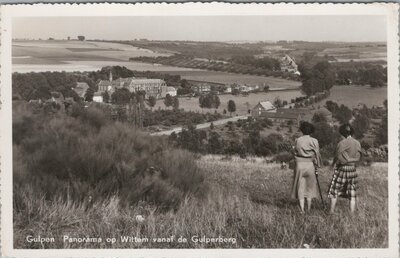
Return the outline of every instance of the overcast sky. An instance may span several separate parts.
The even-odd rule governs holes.
[[[13,38],[40,38],[45,39],[52,37],[57,39],[74,38],[78,35],[84,35],[88,39],[123,40],[131,40],[137,38],[146,38],[152,40],[182,40],[205,41],[236,41],[283,40],[328,41],[386,41],[386,21],[384,16],[224,16],[158,17],[135,17],[58,17],[36,18],[13,18]]]

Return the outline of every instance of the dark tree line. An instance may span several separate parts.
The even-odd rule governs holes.
[[[37,99],[45,100],[51,98],[51,92],[56,91],[62,93],[64,97],[72,97],[76,101],[80,101],[79,97],[73,89],[76,85],[77,82],[87,82],[91,89],[95,90],[96,85],[92,80],[83,74],[79,73],[53,72],[43,72],[37,73],[31,72],[33,73],[12,73],[12,83],[13,95],[20,96],[22,99],[27,101]]]
[[[335,68],[337,72],[337,78],[336,80],[338,84],[342,84],[346,85],[350,84],[365,85],[369,85],[372,87],[380,87],[384,86],[387,82],[387,68],[382,67],[381,65],[371,64],[359,62],[350,62],[348,63],[341,63],[339,67],[337,64]]]
[[[260,58],[256,58],[253,56],[234,56],[231,58],[231,62],[243,65],[249,65],[254,67],[259,68],[265,69],[273,71],[280,71],[281,67],[280,65],[280,61],[274,58],[266,57]]]

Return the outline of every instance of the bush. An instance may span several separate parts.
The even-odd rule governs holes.
[[[130,205],[142,200],[153,203],[162,208],[176,208],[183,199],[189,195],[201,196],[206,187],[203,174],[196,164],[195,158],[192,154],[171,148],[166,141],[161,139],[144,134],[125,124],[119,123],[111,123],[103,112],[95,106],[82,111],[81,116],[75,118],[62,114],[52,117],[45,116],[41,114],[36,115],[41,119],[33,120],[16,119],[14,126],[19,129],[14,139],[14,186],[18,189],[26,187],[32,187],[36,193],[40,193],[49,199],[61,196],[65,198],[82,199],[88,196],[95,198],[101,198],[117,195],[121,197],[121,205]],[[18,113],[14,112],[14,117],[21,117]],[[29,127],[30,131],[23,129]],[[20,194],[15,190],[16,195]]]
[[[278,153],[275,157],[275,160],[278,162],[282,162],[289,163],[292,159],[293,161],[293,155],[291,153],[287,152],[282,152]]]

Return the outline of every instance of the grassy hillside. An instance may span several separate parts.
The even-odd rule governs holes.
[[[19,189],[24,193],[23,203],[25,208],[14,212],[15,247],[20,248],[176,248],[302,248],[305,243],[312,248],[386,248],[388,244],[387,166],[377,167],[359,167],[359,199],[357,213],[353,217],[348,213],[347,201],[338,201],[337,214],[329,215],[321,209],[320,202],[316,201],[310,214],[301,215],[295,201],[291,200],[289,196],[293,171],[288,169],[282,170],[275,165],[267,164],[261,159],[226,159],[214,156],[204,156],[197,161],[198,166],[202,168],[206,180],[210,187],[205,199],[186,198],[175,211],[159,212],[155,207],[140,201],[138,205],[122,208],[119,204],[122,200],[116,196],[92,203],[61,199],[50,201],[38,198],[34,199],[29,193],[29,189]],[[64,243],[61,238],[64,234],[72,236],[116,237],[117,242],[113,244],[105,243]],[[25,242],[25,236],[33,233],[49,237],[55,236],[56,242],[48,244],[29,244]],[[225,243],[196,243],[191,241],[191,236],[222,237],[227,239]],[[321,184],[325,199],[328,185],[332,172],[326,167],[321,174]],[[147,237],[149,242],[121,243],[120,236],[134,236],[142,238]],[[167,237],[174,236],[174,241],[159,243],[153,242],[153,238]],[[188,242],[180,244],[177,240],[179,236],[187,238]],[[137,215],[144,216],[144,221],[137,220]],[[236,238],[236,243],[232,242],[229,238]]]

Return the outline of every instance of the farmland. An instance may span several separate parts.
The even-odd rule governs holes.
[[[337,62],[348,62],[352,60],[356,62],[375,61],[379,61],[385,63],[387,59],[387,49],[384,44],[380,44],[374,45],[369,44],[365,46],[349,46],[329,48],[324,49],[323,51],[318,54],[323,57],[325,54],[331,56],[335,58]]]
[[[322,208],[319,200],[314,202],[311,214],[301,215],[295,201],[289,198],[293,171],[286,169],[282,170],[273,164],[267,165],[260,159],[250,159],[245,160],[234,157],[230,159],[207,155],[197,161],[203,171],[210,188],[209,194],[203,199],[188,199],[175,211],[160,213],[152,206],[119,207],[120,199],[116,196],[101,201],[97,201],[90,206],[86,203],[62,201],[47,202],[43,199],[30,199],[29,195],[25,195],[26,210],[14,212],[14,244],[19,248],[187,248],[304,248],[305,243],[312,248],[388,248],[388,196],[387,165],[372,167],[360,167],[358,208],[354,217],[349,214],[347,201],[339,199],[336,214],[328,215]],[[188,242],[184,243],[172,242],[156,243],[152,241],[144,242],[123,243],[119,240],[113,245],[104,241],[100,243],[64,243],[58,238],[64,234],[74,236],[108,237],[133,236],[150,239],[160,237],[168,238],[175,235],[175,240],[180,236],[187,238]],[[27,244],[24,238],[30,232],[36,232],[56,239],[55,243],[45,243],[43,247],[38,243]],[[191,242],[191,236],[198,236],[234,238],[237,242],[213,243]],[[333,172],[325,167],[320,175],[322,191],[326,192]],[[27,207],[38,211],[37,216],[32,216]],[[140,222],[134,218],[140,214],[145,220]]]
[[[148,70],[161,70],[165,71],[174,70],[191,70],[186,68],[179,68],[164,66],[155,66],[148,64],[128,61],[129,57],[134,56],[166,56],[169,54],[156,52],[146,49],[142,49],[124,44],[101,42],[95,42],[43,40],[44,41],[13,41],[12,52],[13,72],[29,72],[52,71],[93,71],[98,70],[107,65],[116,65],[125,66],[133,70],[139,70],[143,71]]]
[[[272,77],[268,77],[253,75],[236,74],[232,73],[212,71],[195,70],[191,71],[168,72],[171,74],[179,74],[183,79],[192,80],[206,81],[219,83],[230,84],[235,83],[252,84],[256,84],[262,86],[265,84],[270,86],[270,88],[285,88],[289,89],[298,88],[301,84],[301,82],[284,79],[280,78]]]
[[[317,104],[323,106],[326,101],[330,100],[349,107],[349,108],[353,108],[363,103],[369,107],[376,106],[382,106],[385,99],[387,99],[387,87],[376,88],[372,88],[365,86],[335,86],[331,89],[331,93],[328,98]],[[236,115],[244,115],[248,114],[248,109],[252,109],[259,101],[270,101],[271,103],[278,97],[282,100],[290,101],[295,98],[304,95],[298,90],[292,90],[290,91],[274,91],[257,93],[253,93],[246,96],[240,95],[233,95],[229,94],[223,95],[219,95],[221,106],[215,111],[222,113],[224,109],[227,110],[227,104],[229,100],[235,101],[236,107]],[[208,112],[214,112],[215,109],[206,109],[202,110],[199,105],[199,99],[195,97],[181,97],[179,100],[179,107],[187,111]],[[162,101],[158,101],[155,108],[160,108],[164,110],[165,106]]]
[[[301,95],[301,91],[297,90],[291,91],[274,91],[257,93],[253,93],[246,96],[238,95],[233,95],[229,94],[225,95],[219,95],[221,106],[215,111],[222,113],[224,109],[228,111],[227,104],[229,100],[234,100],[236,105],[236,115],[244,115],[248,114],[248,110],[253,108],[259,101],[267,101],[273,102],[278,96],[281,100],[285,100],[289,102],[293,99]],[[206,109],[202,110],[199,105],[199,98],[195,97],[180,97],[179,100],[179,107],[187,111],[208,112],[214,112],[214,109]],[[165,106],[162,101],[158,101],[154,109],[160,108],[164,110]]]
[[[385,99],[388,99],[387,92],[387,87],[372,88],[365,86],[359,86],[353,85],[351,86],[335,86],[331,89],[331,93],[329,97],[322,102],[324,103],[329,100],[342,104],[351,108],[353,108],[360,104],[364,104],[369,107],[376,106],[382,106]]]

